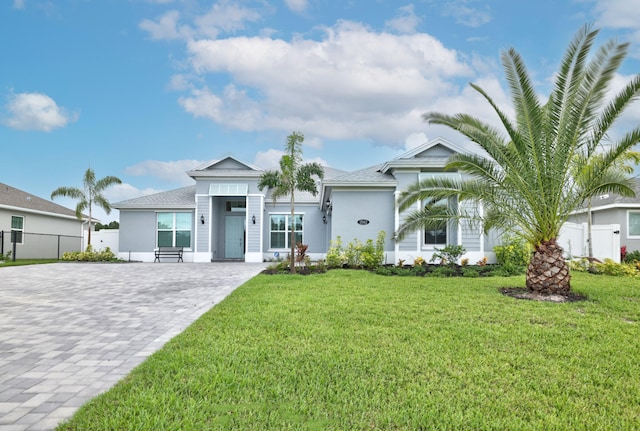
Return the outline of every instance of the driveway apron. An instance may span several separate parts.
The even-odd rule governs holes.
[[[68,418],[85,402],[108,389],[154,352],[243,283],[256,275],[264,268],[264,264],[230,263],[128,263],[116,264],[84,263],[56,263],[52,264],[0,268],[0,431],[51,430],[61,421]]]

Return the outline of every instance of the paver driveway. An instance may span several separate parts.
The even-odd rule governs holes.
[[[53,264],[0,268],[0,430],[51,430],[62,420],[68,418],[86,401],[109,388],[145,359],[240,285],[264,269],[264,264],[228,263],[195,264],[191,263],[125,263],[121,264],[57,263]]]

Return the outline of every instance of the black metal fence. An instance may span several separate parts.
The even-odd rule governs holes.
[[[81,251],[83,247],[83,237],[79,236],[56,234],[33,233],[21,231],[0,231],[0,256],[6,256],[10,253],[9,257],[13,262],[17,259],[60,259],[65,252],[77,251]]]

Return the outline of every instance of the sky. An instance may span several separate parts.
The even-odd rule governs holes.
[[[497,126],[497,117],[468,83],[480,85],[507,112],[511,113],[499,53],[513,47],[521,54],[542,98],[547,95],[562,54],[577,31],[587,23],[601,29],[598,46],[611,38],[631,43],[630,53],[615,81],[620,86],[640,70],[640,0],[410,0],[93,0],[0,0],[0,182],[47,199],[57,186],[81,187],[84,173],[91,166],[97,177],[116,176],[123,182],[103,192],[110,203],[194,184],[185,172],[205,162],[230,156],[266,169],[277,167],[287,136],[294,131],[304,133],[304,160],[349,171],[385,162],[433,138],[442,137],[463,146],[472,146],[460,134],[441,127],[425,124],[420,117],[427,112],[470,113]],[[631,106],[610,137],[636,126],[640,117],[639,103]],[[96,207],[93,214],[104,223],[119,219],[117,209],[108,215]],[[75,200],[56,198],[55,202],[75,209]]]

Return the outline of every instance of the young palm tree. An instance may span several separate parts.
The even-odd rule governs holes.
[[[294,200],[294,193],[296,190],[310,192],[315,196],[318,192],[314,176],[322,179],[324,175],[323,168],[317,163],[302,164],[302,150],[301,146],[304,139],[304,135],[295,131],[287,137],[285,152],[280,161],[280,171],[276,171],[270,170],[263,173],[260,178],[258,187],[261,191],[264,187],[273,188],[272,197],[275,203],[277,198],[290,195],[290,272],[295,274],[295,228],[294,219],[295,215]]]
[[[68,197],[79,200],[76,206],[76,216],[79,220],[83,218],[83,211],[88,209],[89,213],[88,246],[92,245],[91,244],[92,205],[96,204],[103,209],[108,215],[111,210],[110,202],[101,194],[105,189],[114,184],[121,184],[121,180],[114,176],[107,176],[97,181],[96,180],[94,171],[89,167],[83,176],[83,188],[69,187],[60,187],[53,191],[51,195],[51,199],[60,196]]]
[[[576,35],[564,54],[552,91],[546,103],[540,100],[521,57],[513,48],[502,53],[502,62],[515,113],[515,119],[509,118],[483,89],[474,84],[470,85],[483,96],[499,117],[504,128],[502,132],[468,114],[447,115],[440,113],[426,113],[423,117],[428,123],[446,125],[460,132],[481,147],[487,155],[455,154],[449,159],[446,168],[465,174],[460,180],[435,178],[416,184],[401,194],[397,203],[402,212],[418,201],[457,198],[458,202],[469,201],[484,208],[482,212],[473,213],[464,210],[468,205],[431,211],[425,210],[411,214],[396,233],[397,238],[401,238],[411,231],[440,225],[446,220],[474,219],[482,222],[485,231],[492,228],[513,229],[533,246],[534,252],[527,270],[526,285],[532,291],[540,293],[564,293],[570,290],[569,270],[557,241],[560,230],[572,211],[597,194],[611,192],[626,196],[634,196],[632,184],[621,169],[616,169],[620,160],[640,139],[640,128],[635,128],[602,149],[597,149],[615,122],[640,93],[640,75],[636,75],[613,98],[608,98],[611,84],[628,50],[628,44],[609,41],[591,54],[598,31],[586,25]]]

